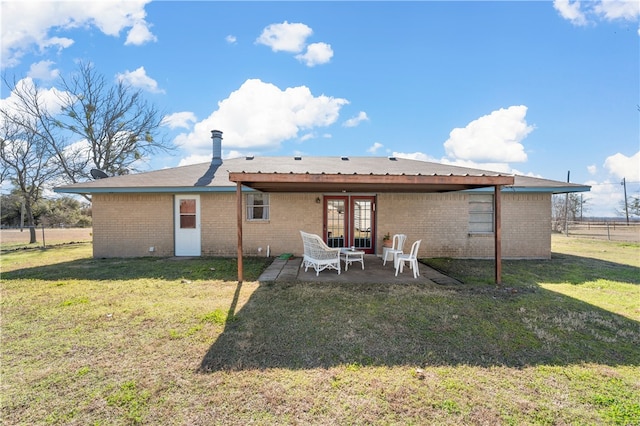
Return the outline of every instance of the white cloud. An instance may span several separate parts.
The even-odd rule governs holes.
[[[416,160],[431,162],[438,162],[441,160],[438,160],[426,154],[420,152],[408,153],[396,152],[394,151],[392,155],[393,157],[409,159]]]
[[[130,72],[128,70],[121,74],[119,72],[116,77],[119,81],[123,81],[127,83],[136,88],[139,88],[147,91],[151,93],[165,93],[165,91],[158,88],[157,82],[153,79],[147,76],[145,68],[141,66],[137,69]]]
[[[527,107],[520,105],[494,111],[488,115],[479,118],[471,122],[464,128],[457,128],[451,131],[449,139],[444,143],[445,150],[449,158],[453,160],[471,161],[483,163],[488,162],[523,162],[527,160],[527,155],[521,142],[534,128],[528,125],[525,119]]]
[[[570,3],[570,0],[554,0],[553,5],[555,9],[559,12],[562,17],[570,21],[575,25],[585,25],[587,21],[586,17],[581,10],[581,4],[579,0],[574,1]]]
[[[297,138],[301,131],[311,131],[316,128],[329,126],[338,119],[340,108],[349,102],[345,99],[329,97],[324,95],[314,96],[308,88],[303,86],[281,89],[274,85],[257,79],[249,79],[238,89],[218,103],[218,109],[205,119],[195,124],[192,132],[179,135],[175,142],[192,154],[210,152],[210,131],[215,128],[224,132],[223,148],[266,150],[278,148],[283,141]]]
[[[210,162],[212,158],[212,154],[207,155],[205,154],[194,154],[186,157],[180,160],[178,164],[178,167],[180,167],[188,165]]]
[[[29,70],[27,76],[32,78],[47,81],[53,80],[59,76],[59,69],[53,69],[52,67],[55,63],[49,60],[44,60],[31,65]]]
[[[232,35],[228,35],[225,37],[225,41],[230,44],[236,44],[237,40],[238,39],[234,36]]]
[[[149,24],[142,20],[135,23],[131,28],[127,36],[125,43],[125,45],[142,45],[148,42],[153,42],[157,41],[156,36],[152,34],[149,28]]]
[[[344,128],[345,127],[354,127],[358,126],[361,122],[365,121],[369,121],[369,119],[366,113],[367,112],[360,111],[358,115],[347,120],[343,123]]]
[[[438,159],[421,152],[406,153],[400,152],[393,152],[393,156],[401,158],[413,159],[457,166],[510,174],[523,174],[512,167],[509,162],[523,162],[528,159],[521,142],[534,128],[527,124],[525,118],[527,107],[523,106],[511,106],[511,107],[494,111],[469,123],[465,128],[457,128],[451,131],[449,139],[443,144],[448,157]]]
[[[317,137],[312,131],[301,136],[299,139],[302,142],[313,139]]]
[[[443,164],[447,164],[456,166],[476,169],[489,171],[507,174],[516,174],[514,173],[522,174],[513,169],[510,164],[506,163],[498,162],[478,162],[458,159],[453,161],[445,158],[438,161]]]
[[[607,157],[604,163],[604,168],[611,174],[619,179],[626,178],[627,181],[640,182],[640,151],[639,151],[630,157],[620,153]]]
[[[193,124],[197,121],[196,115],[192,112],[184,111],[186,112],[179,112],[167,115],[162,120],[161,124],[170,128],[171,129],[181,128],[190,129]]]
[[[53,115],[56,115],[60,113],[62,109],[60,99],[64,97],[65,93],[55,88],[45,89],[40,88],[36,89],[36,85],[34,83],[32,78],[28,77],[17,81],[16,86],[21,93],[34,93],[34,91],[38,89],[38,98],[41,106],[44,110]],[[0,99],[0,109],[10,114],[19,112],[21,103],[15,93],[15,91],[12,91],[7,98]]]
[[[624,20],[634,20],[640,17],[640,3],[636,0],[608,0],[595,3],[593,10],[607,20],[611,21],[619,19]]]
[[[52,47],[63,49],[73,44],[73,40],[62,35],[65,30],[94,26],[106,35],[118,37],[123,30],[130,28],[125,44],[142,44],[156,39],[149,31],[149,25],[146,21],[144,7],[150,0],[119,0],[117,1],[67,1],[8,1],[2,2],[2,21],[0,37],[2,41],[1,61],[3,68],[16,66],[24,54],[34,46],[43,51]],[[54,31],[57,35],[53,36]]]
[[[257,39],[256,42],[270,47],[274,52],[283,51],[293,53],[298,53],[303,50],[307,39],[313,32],[311,28],[304,24],[300,23],[289,23],[286,21],[280,24],[274,24],[268,25]]]
[[[560,14],[563,18],[568,20],[575,25],[581,26],[596,22],[602,19],[609,21],[621,20],[626,21],[632,21],[640,17],[640,3],[636,0],[603,0],[582,2],[578,0],[573,1],[569,0],[554,0],[553,6]]]
[[[624,199],[624,193],[619,182],[611,182],[609,179],[602,182],[588,181],[584,184],[592,187],[589,192],[584,193],[584,198],[587,200],[586,205],[587,211],[584,215],[594,217],[614,217],[620,208],[620,204]]]
[[[67,48],[74,44],[74,40],[68,38],[62,37],[51,37],[38,46],[43,50],[50,47],[57,48],[58,52],[65,48]]]
[[[594,175],[597,173],[598,169],[596,165],[594,164],[595,165],[591,165],[587,166],[587,170],[589,174]]]
[[[379,142],[375,142],[372,146],[367,149],[367,152],[374,154],[385,145]]]
[[[316,65],[324,64],[329,62],[333,56],[333,51],[330,45],[322,42],[309,44],[305,53],[296,55],[295,58],[304,63],[309,67],[312,67]]]

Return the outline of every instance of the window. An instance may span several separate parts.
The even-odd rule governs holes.
[[[494,224],[494,196],[490,194],[471,194],[469,197],[469,233],[492,233]]]
[[[251,194],[247,194],[247,220],[269,220],[269,194],[261,193],[253,193]]]
[[[180,229],[196,229],[196,199],[181,199],[180,202],[179,213],[180,211]]]

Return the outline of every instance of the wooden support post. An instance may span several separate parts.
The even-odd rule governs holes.
[[[501,186],[497,184],[494,188],[494,231],[495,269],[495,282],[498,286],[502,284],[501,275],[502,275],[501,250]]]
[[[243,283],[243,252],[242,221],[243,214],[242,209],[242,190],[241,192],[242,183],[238,180],[236,194],[237,200],[237,257],[238,279],[238,283]]]

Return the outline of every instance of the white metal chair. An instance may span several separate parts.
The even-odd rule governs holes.
[[[300,267],[305,266],[305,273],[310,265],[315,269],[317,275],[323,270],[328,268],[337,270],[339,275],[341,271],[340,262],[340,248],[331,248],[326,245],[320,236],[300,231],[303,242],[304,250],[303,261]]]
[[[410,253],[406,254],[400,254],[396,255],[395,260],[396,261],[395,276],[398,276],[398,271],[403,272],[405,262],[409,262],[410,269],[414,270],[413,271],[414,279],[418,277],[419,273],[417,256],[421,240],[417,240],[412,244],[411,248]]]
[[[394,260],[394,266],[396,266],[395,260],[398,254],[402,254],[404,245],[407,238],[406,234],[394,234],[392,241],[392,248],[387,248],[383,250],[384,254],[383,262],[383,266],[386,265],[386,262],[389,256]]]

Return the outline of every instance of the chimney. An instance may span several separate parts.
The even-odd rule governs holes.
[[[213,152],[212,160],[211,165],[218,165],[222,164],[221,151],[222,135],[222,131],[216,130],[212,130],[211,133],[212,134]]]

